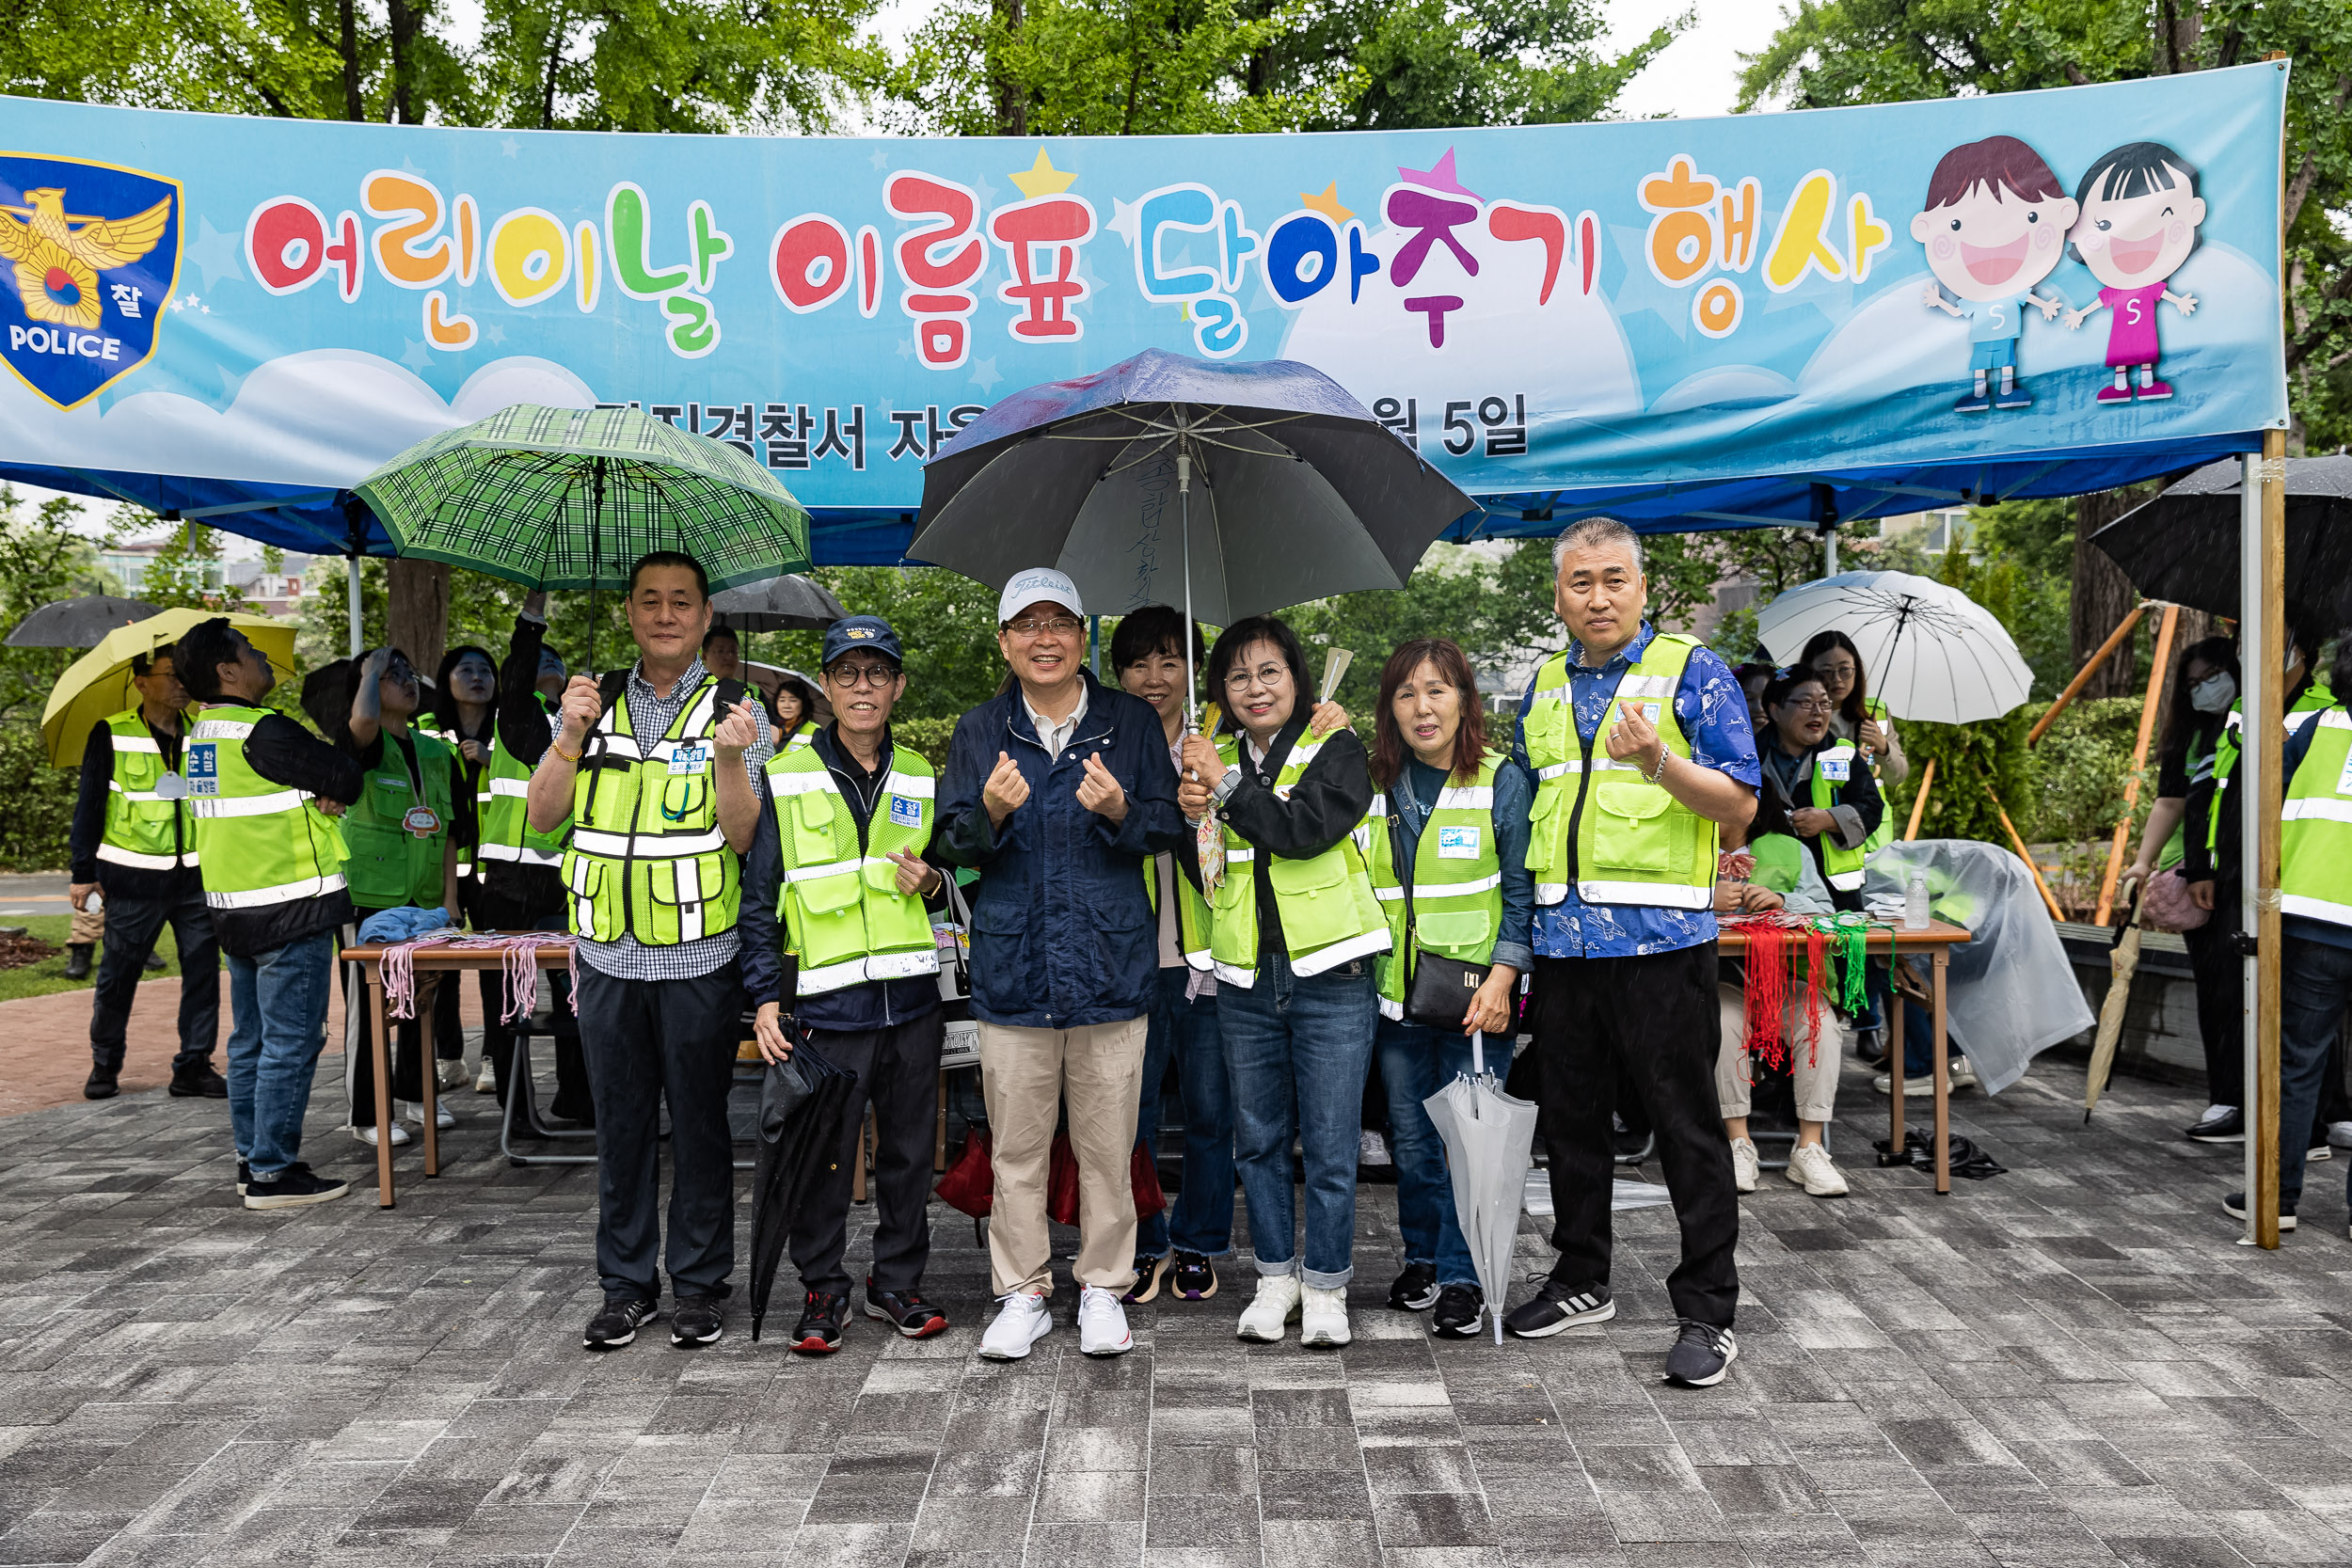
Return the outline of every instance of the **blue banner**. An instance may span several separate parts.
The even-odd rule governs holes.
[[[712,137],[451,130],[225,118],[0,99],[0,468],[197,481],[190,496],[341,487],[416,439],[516,402],[631,404],[752,452],[821,517],[914,509],[927,455],[1006,390],[1097,370],[1149,346],[1219,358],[1291,357],[1320,367],[1471,494],[1493,495],[2185,447],[2286,420],[2278,252],[2283,64],[2265,65],[2032,94],[1683,121],[1325,135],[1012,140]]]

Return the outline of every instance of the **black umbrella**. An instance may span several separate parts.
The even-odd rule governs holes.
[[[2230,618],[2240,614],[2241,460],[2229,457],[2204,466],[2092,535],[2090,542],[2114,560],[2141,594]],[[2290,617],[2331,630],[2352,621],[2352,455],[2286,460],[2284,583]]]
[[[762,1086],[758,1148],[754,1194],[753,1244],[750,1293],[753,1340],[757,1341],[786,1243],[806,1195],[821,1166],[836,1155],[855,1074],[836,1069],[815,1051],[803,1031],[787,1062],[769,1065]]]
[[[819,583],[801,575],[787,575],[718,592],[711,598],[715,623],[744,632],[770,632],[788,630],[821,630],[849,614],[836,597]]]
[[[94,647],[117,628],[159,613],[159,608],[141,601],[102,594],[51,602],[36,609],[7,636],[5,645],[16,647]]]

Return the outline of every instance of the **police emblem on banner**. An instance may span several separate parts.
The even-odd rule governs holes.
[[[0,152],[0,353],[17,376],[43,399],[64,410],[78,406],[151,357],[177,280],[182,237],[183,195],[179,182],[138,170],[72,158]]]

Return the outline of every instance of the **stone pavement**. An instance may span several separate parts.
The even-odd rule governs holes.
[[[1939,1200],[1917,1172],[1867,1169],[1865,1121],[1834,1130],[1854,1196],[1818,1201],[1776,1180],[1745,1203],[1739,1361],[1721,1388],[1680,1392],[1657,1382],[1671,1326],[1661,1281],[1677,1250],[1669,1211],[1619,1215],[1618,1320],[1537,1343],[1439,1343],[1379,1305],[1396,1261],[1392,1189],[1370,1189],[1360,1210],[1355,1345],[1341,1354],[1235,1343],[1236,1282],[1212,1303],[1138,1308],[1133,1354],[1103,1363],[1078,1357],[1067,1319],[1025,1364],[993,1366],[972,1355],[987,1300],[985,1258],[961,1217],[940,1212],[930,1283],[957,1327],[919,1344],[854,1322],[843,1354],[813,1362],[751,1340],[739,1313],[721,1344],[685,1354],[659,1335],[600,1358],[578,1348],[595,1296],[591,1172],[504,1165],[480,1116],[448,1138],[449,1174],[425,1183],[407,1151],[401,1209],[379,1212],[368,1196],[273,1216],[236,1208],[219,1106],[151,1094],[8,1117],[0,1133],[0,1563],[803,1564],[810,1568],[1566,1568],[1570,1564],[2212,1564],[2352,1561],[2352,1301],[2338,1165],[2317,1168],[2300,1232],[2276,1256],[2241,1248],[2215,1206],[2236,1157],[2176,1139],[2198,1108],[2178,1091],[2125,1081],[2084,1129],[2074,1067],[2048,1062],[1998,1101],[1964,1097],[1958,1123],[2013,1168]],[[359,1178],[361,1153],[313,1116],[311,1155]],[[1883,1107],[1851,1069],[1844,1104],[1858,1118]],[[1549,1258],[1529,1220],[1520,1265]]]

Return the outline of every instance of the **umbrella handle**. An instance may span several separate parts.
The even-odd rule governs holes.
[[[1471,1039],[1473,1058],[1473,1076],[1484,1076],[1486,1072],[1483,1045],[1483,1031],[1473,1031]]]

